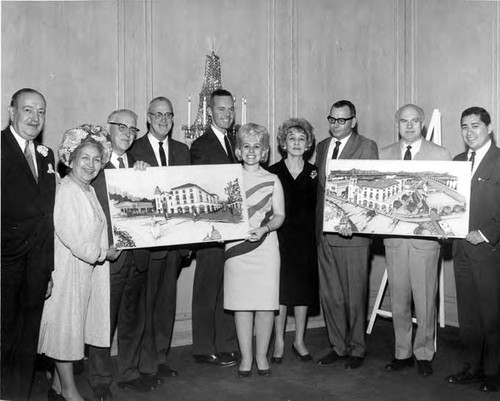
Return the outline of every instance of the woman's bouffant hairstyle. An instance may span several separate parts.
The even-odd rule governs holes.
[[[59,159],[67,166],[69,167],[74,158],[75,154],[84,146],[91,144],[96,145],[101,150],[102,158],[102,165],[106,164],[110,159],[112,151],[112,146],[110,141],[108,132],[100,126],[96,125],[86,124],[66,131],[63,135],[63,140],[59,147],[58,152]]]
[[[315,144],[314,130],[313,126],[305,119],[301,118],[291,118],[287,120],[279,127],[277,136],[278,142],[278,146],[279,150],[283,157],[287,157],[286,146],[286,140],[287,134],[295,130],[296,131],[306,134],[306,151],[304,154],[304,159],[308,160]]]
[[[263,163],[267,162],[269,154],[270,142],[269,134],[266,128],[260,125],[253,123],[248,123],[241,126],[238,131],[236,135],[236,149],[241,150],[242,143],[245,137],[249,136],[254,135],[258,138],[260,143],[262,146],[262,155],[261,162]]]

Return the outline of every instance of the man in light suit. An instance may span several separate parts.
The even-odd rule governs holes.
[[[333,104],[328,117],[331,137],[320,142],[317,149],[318,181],[318,190],[316,214],[320,291],[321,299],[330,343],[332,348],[329,353],[316,362],[320,365],[329,365],[346,358],[345,369],[356,369],[362,365],[366,352],[365,330],[368,277],[369,238],[347,232],[342,235],[322,232],[327,162],[332,159],[378,159],[378,149],[375,142],[354,132],[357,123],[355,106],[349,101],[341,100]]]
[[[33,89],[25,88],[14,93],[9,108],[10,126],[2,131],[1,162],[1,393],[0,398],[11,400],[26,400],[29,396],[33,376],[41,317],[45,298],[50,296],[51,288],[49,284],[54,261],[54,237],[53,214],[56,181],[54,157],[52,150],[40,144],[37,139],[44,126],[46,115],[46,102],[42,94]]]
[[[166,361],[171,342],[176,309],[177,280],[181,263],[182,251],[177,247],[149,248],[149,266],[147,282],[146,314],[146,330],[140,364],[140,371],[158,377],[162,382],[161,377],[174,377],[178,375],[177,371],[169,366]],[[153,99],[149,104],[147,112],[148,133],[135,141],[130,152],[134,159],[144,161],[153,167],[162,166],[189,165],[190,161],[189,149],[186,145],[171,138],[174,114],[172,103],[168,98],[161,96]]]
[[[118,259],[110,264],[110,328],[112,338],[117,328],[118,354],[116,358],[117,373],[116,380],[119,386],[143,392],[155,389],[157,384],[148,376],[141,376],[139,365],[142,343],[145,330],[146,301],[146,284],[149,255],[146,250],[136,250],[132,251],[123,251]],[[127,152],[131,146],[138,132],[137,125],[137,116],[133,111],[126,109],[119,109],[110,114],[107,121],[110,138],[113,150],[110,160],[103,169],[131,168],[136,165],[135,159]],[[105,348],[89,346],[89,382],[93,390],[94,398],[98,401],[108,401],[114,399],[110,390],[113,374],[113,369],[110,352],[110,348]],[[105,174],[102,169],[92,184],[108,222],[108,238],[111,246],[113,239],[106,183]]]
[[[500,359],[500,150],[492,141],[492,132],[491,117],[485,109],[478,107],[472,107],[463,111],[461,118],[461,132],[468,151],[456,156],[454,160],[471,160],[472,174],[469,222],[469,232],[465,239],[454,240],[453,253],[460,335],[464,346],[463,358],[465,365],[461,371],[446,378],[449,383],[455,384],[480,383],[479,389],[484,392],[497,391]]]
[[[196,362],[222,366],[231,366],[238,363],[239,355],[235,350],[237,349],[236,335],[233,316],[223,310],[223,302],[224,245],[220,244],[203,246],[196,250],[196,267],[193,286],[192,315],[193,343],[193,354]],[[236,162],[232,140],[228,133],[234,121],[234,102],[231,92],[221,89],[213,92],[210,97],[208,110],[212,123],[205,133],[194,141],[191,147],[191,164],[223,164]]]
[[[433,373],[432,362],[435,352],[434,341],[436,318],[436,303],[438,268],[438,262],[440,250],[440,243],[438,239],[397,238],[384,238],[385,251],[395,338],[395,358],[384,367],[388,371],[397,371],[414,365],[413,354],[417,360],[419,374],[426,376]],[[395,116],[398,129],[401,139],[397,142],[382,149],[380,153],[380,159],[393,160],[451,160],[451,156],[448,150],[424,139],[422,135],[425,119],[424,112],[419,106],[408,104],[399,109]],[[412,297],[414,302],[416,316],[418,324],[416,330],[414,344],[412,349]]]

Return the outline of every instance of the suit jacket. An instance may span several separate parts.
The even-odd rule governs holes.
[[[451,155],[447,149],[432,142],[423,139],[419,151],[414,155],[413,160],[451,160]],[[425,249],[434,250],[439,248],[439,240],[435,239],[407,238],[396,237],[394,238],[388,238],[384,239],[384,245],[391,247],[397,246],[404,240],[410,240],[414,247],[418,249]],[[380,160],[402,160],[402,150],[405,145],[401,140],[380,150]]]
[[[492,252],[496,252],[500,259],[500,250],[498,249],[500,244],[500,149],[493,144],[492,145],[481,162],[478,166],[472,178],[471,185],[471,190],[469,224],[469,231],[480,230],[490,243],[484,242],[475,246],[464,240],[455,240],[455,246],[467,249],[468,253],[480,259],[487,257]],[[467,151],[453,158],[455,160],[467,161]]]
[[[2,137],[1,146],[1,251],[2,259],[21,257],[34,247],[38,241],[50,239],[54,237],[53,212],[55,195],[56,181],[54,154],[51,149],[47,148],[47,154],[43,155],[37,148],[41,143],[34,141],[36,162],[38,171],[38,183],[34,178],[23,152],[19,146],[9,127],[1,132]],[[53,240],[48,250],[52,255],[48,255],[48,260],[53,260]],[[46,267],[50,272],[53,268],[53,264]]]
[[[158,167],[159,165],[157,161],[152,147],[146,134],[134,142],[128,153],[137,161],[143,161],[148,163],[154,167]],[[168,166],[185,165],[190,165],[190,159],[189,148],[185,144],[168,137]]]
[[[317,151],[316,163],[318,167],[318,185],[316,215],[316,236],[319,243],[323,231],[323,218],[325,191],[326,177],[325,173],[327,161],[326,159],[329,146],[333,138],[329,137],[318,144]],[[374,141],[353,132],[340,154],[339,159],[378,159],[378,149],[377,145]],[[368,246],[370,243],[370,239],[362,236],[354,235],[350,238],[346,238],[336,234],[325,233],[325,237],[331,246],[343,246],[347,247],[360,246]]]
[[[195,165],[206,164],[229,164],[231,161],[224,148],[210,126],[201,137],[198,138],[192,143],[190,151],[191,155],[191,163]],[[234,144],[232,138],[228,135],[230,141],[234,152]],[[233,154],[234,161],[236,159],[235,154]]]
[[[154,167],[158,167],[159,165],[157,161],[152,147],[146,134],[134,142],[128,153],[137,161],[143,161],[148,163]],[[190,165],[190,157],[189,148],[185,144],[168,137],[168,166],[185,165]],[[146,252],[150,253],[153,259],[162,259],[166,257],[168,249],[160,248],[151,248],[153,249],[136,250],[136,252],[142,253]]]

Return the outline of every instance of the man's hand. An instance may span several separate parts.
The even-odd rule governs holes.
[[[351,225],[345,225],[341,227],[339,231],[339,234],[344,237],[351,237],[352,235],[352,230],[350,226]]]
[[[144,171],[147,169],[145,168],[151,167],[149,163],[142,161],[136,161],[133,167],[134,169],[135,170]]]
[[[481,234],[476,230],[469,232],[465,238],[465,240],[474,245],[477,245],[485,241]]]
[[[121,249],[117,249],[115,245],[113,245],[107,250],[106,255],[106,259],[110,261],[115,261],[120,255],[122,251]]]

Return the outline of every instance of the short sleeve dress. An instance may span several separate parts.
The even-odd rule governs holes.
[[[237,241],[226,244],[226,258],[224,272],[224,309],[237,311],[252,310],[279,310],[279,288],[280,258],[277,234],[273,231],[263,236],[259,242]],[[269,222],[272,216],[272,200],[274,188],[278,177],[261,168],[255,172],[249,172],[243,169],[243,185],[246,195],[249,219],[250,229],[263,226]]]
[[[290,306],[306,305],[311,308],[311,315],[319,312],[319,299],[317,253],[315,237],[315,216],[317,181],[317,168],[308,162],[304,163],[303,171],[294,179],[283,160],[269,167],[270,171],[278,176],[283,186],[285,205],[285,221],[278,231],[281,257],[280,290],[280,304]]]
[[[54,214],[55,240],[53,282],[52,296],[46,300],[43,311],[39,339],[38,352],[58,360],[76,361],[84,358],[84,343],[100,347],[110,347],[110,309],[109,262],[97,262],[104,259],[108,244],[106,219],[92,186],[86,190],[69,176],[63,178],[56,194]]]

